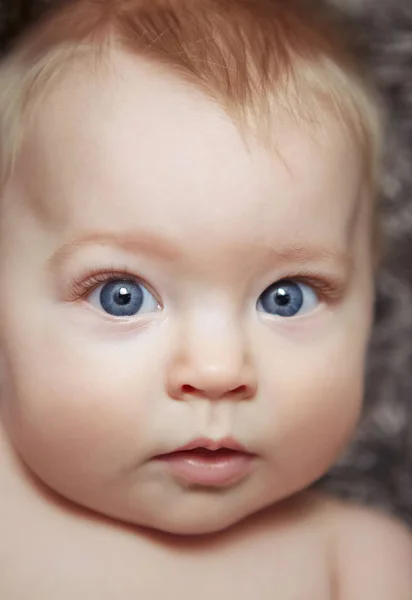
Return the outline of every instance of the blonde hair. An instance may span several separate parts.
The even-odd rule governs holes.
[[[321,120],[323,111],[333,111],[361,145],[365,163],[365,172],[370,190],[375,189],[379,163],[381,130],[379,110],[374,95],[346,46],[338,27],[315,2],[292,0],[70,0],[53,11],[17,44],[0,66],[0,181],[4,184],[10,176],[24,136],[24,121],[57,79],[79,55],[92,52],[98,58],[113,44],[123,49],[164,66],[198,87],[221,104],[234,119],[259,133],[270,130],[270,119],[274,102],[281,103],[302,120]]]

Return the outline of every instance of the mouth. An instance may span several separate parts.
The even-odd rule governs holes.
[[[218,441],[203,439],[195,440],[167,454],[157,456],[156,460],[164,464],[173,476],[187,484],[209,487],[227,487],[240,482],[250,474],[255,456],[243,446],[234,440],[230,438]]]

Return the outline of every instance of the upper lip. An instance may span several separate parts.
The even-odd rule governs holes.
[[[231,450],[239,452],[246,453],[250,454],[246,447],[241,444],[234,439],[229,437],[217,440],[206,438],[198,438],[181,447],[177,448],[172,452],[180,452],[189,451],[197,449],[205,449],[211,451],[217,451],[223,449]]]

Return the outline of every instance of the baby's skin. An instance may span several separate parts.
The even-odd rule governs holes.
[[[365,354],[371,326],[374,289],[372,207],[366,196],[361,151],[348,131],[326,110],[321,123],[302,124],[279,106],[274,148],[243,132],[216,103],[188,84],[142,60],[113,49],[110,65],[97,75],[85,58],[74,64],[45,99],[25,132],[24,142],[4,194],[0,223],[0,341],[2,386],[0,440],[0,599],[9,600],[251,599],[302,600],[412,600],[412,545],[408,531],[390,518],[305,490],[332,465],[354,431],[362,405]]]

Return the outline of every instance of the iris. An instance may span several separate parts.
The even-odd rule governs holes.
[[[317,300],[315,292],[308,286],[298,282],[285,280],[277,282],[268,287],[261,295],[258,301],[258,309],[271,315],[283,317],[292,317],[300,313],[305,309],[305,311],[312,309]],[[307,306],[309,303],[309,309]]]

